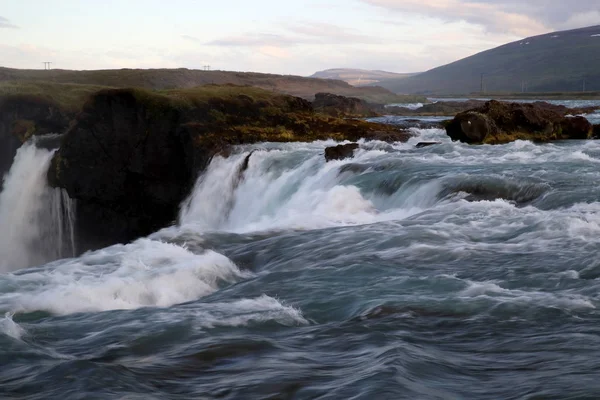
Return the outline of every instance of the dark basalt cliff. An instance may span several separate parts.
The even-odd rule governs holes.
[[[326,139],[347,140],[369,139],[406,140],[409,135],[392,127],[363,121],[339,119],[314,112],[311,104],[305,100],[287,95],[275,94],[255,88],[228,86],[211,86],[198,89],[158,93],[135,89],[110,89],[100,91],[91,97],[64,137],[60,148],[55,155],[48,173],[50,185],[66,189],[70,197],[77,200],[77,230],[80,248],[93,248],[131,240],[147,235],[176,221],[180,204],[189,193],[197,177],[216,153],[226,153],[230,145],[268,141],[274,142],[309,141]]]

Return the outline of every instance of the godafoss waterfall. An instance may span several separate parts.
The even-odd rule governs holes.
[[[600,141],[576,140],[541,143],[519,140],[507,144],[475,146],[451,141],[443,129],[413,129],[409,142],[360,141],[354,157],[326,162],[323,153],[335,141],[315,141],[308,143],[260,143],[234,146],[230,153],[213,157],[179,208],[179,217],[170,226],[132,242],[80,253],[76,246],[75,211],[79,206],[62,191],[49,187],[45,179],[52,152],[27,143],[18,152],[0,195],[0,315],[0,385],[4,398],[237,399],[580,399],[600,396],[600,255]],[[439,142],[419,149],[417,142]]]

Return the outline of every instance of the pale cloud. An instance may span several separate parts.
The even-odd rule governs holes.
[[[202,43],[202,40],[196,37],[188,35],[181,35],[181,38],[188,41],[195,43]]]
[[[18,26],[15,25],[11,23],[8,19],[1,16],[0,17],[0,28],[7,28],[18,29]]]
[[[283,35],[264,33],[246,33],[242,35],[229,36],[214,40],[205,44],[212,46],[251,47],[274,46],[294,45],[300,42],[298,39]]]
[[[419,14],[437,18],[446,21],[455,21],[460,20],[485,27],[488,32],[517,35],[522,37],[545,33],[556,30],[571,29],[600,24],[600,6],[597,0],[580,0],[569,2],[562,0],[360,0],[367,4],[402,13]]]
[[[303,35],[305,39],[310,37],[312,41],[331,44],[357,43],[362,44],[366,44],[381,43],[382,39],[377,37],[366,35],[355,29],[352,29],[329,23],[304,21],[304,22],[289,23],[284,25],[286,29],[300,36],[298,40],[302,40]]]
[[[558,25],[561,29],[571,29],[588,26],[596,25],[600,24],[600,11],[597,10],[592,12],[587,12],[577,13],[570,16],[566,21],[562,22]]]
[[[131,48],[119,50],[100,51],[83,49],[70,51],[44,47],[26,43],[13,46],[0,44],[0,54],[2,54],[2,62],[0,66],[33,69],[42,69],[44,61],[51,61],[53,69],[95,69],[140,68],[175,68],[180,67],[168,52],[162,51],[152,51],[148,49],[135,49]]]
[[[488,30],[495,33],[505,33],[526,36],[545,33],[548,29],[544,24],[529,16],[508,10],[498,4],[490,3],[483,3],[475,1],[455,0],[363,0],[365,3],[393,11],[421,15],[425,15],[447,21],[461,21],[484,26]]]
[[[292,55],[290,51],[284,48],[273,46],[263,46],[259,48],[259,52],[263,54],[274,58],[281,59],[289,59],[293,56]]]
[[[381,43],[382,39],[372,36],[365,35],[356,30],[328,23],[304,21],[299,22],[290,22],[283,24],[278,28],[286,32],[280,34],[256,32],[247,32],[243,34],[223,37],[206,43],[207,45],[214,46],[253,47],[272,46],[283,47],[283,46],[306,45],[333,44],[372,44]]]
[[[593,14],[597,12],[600,7],[598,0],[578,0],[574,1],[556,0],[469,0],[475,2],[492,4],[505,11],[515,13],[526,15],[534,19],[543,23],[552,30],[557,30],[567,28],[567,22],[578,14]],[[600,18],[589,18],[580,25],[570,25],[569,28],[578,28],[591,25],[600,24]]]

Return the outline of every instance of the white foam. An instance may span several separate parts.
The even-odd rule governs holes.
[[[12,314],[6,313],[4,318],[0,319],[0,332],[6,335],[15,339],[21,339],[21,338],[25,332],[23,328],[13,321]]]
[[[197,184],[186,211],[182,213],[181,224],[185,227],[190,225],[199,230],[217,230],[239,232],[263,231],[277,229],[313,229],[350,224],[357,224],[373,222],[377,213],[371,201],[365,199],[355,186],[339,184],[339,167],[349,162],[364,162],[388,154],[380,150],[358,150],[354,159],[326,163],[321,154],[287,165],[280,164],[290,157],[290,153],[258,151],[252,154],[248,167],[238,185],[230,184],[238,178],[240,161],[245,155],[226,160],[217,158]]]
[[[122,309],[135,309],[143,307],[167,307],[176,304],[192,301],[215,292],[221,283],[231,283],[250,274],[243,273],[226,257],[213,251],[208,251],[202,254],[195,254],[179,246],[148,239],[141,239],[129,245],[112,247],[98,252],[87,254],[80,259],[60,264],[57,268],[27,273],[12,277],[22,289],[18,294],[0,298],[0,305],[14,312],[28,312],[42,310],[61,315],[82,312],[104,311]]]
[[[37,148],[32,142],[22,146],[18,151],[10,171],[5,179],[4,188],[0,196],[0,226],[2,231],[0,238],[0,272],[12,271],[25,267],[39,264],[67,256],[72,256],[74,252],[74,205],[62,190],[49,188],[46,181],[46,174],[53,152]]]
[[[222,326],[236,327],[269,321],[275,321],[285,326],[307,325],[308,321],[303,317],[301,311],[293,307],[284,305],[276,299],[266,295],[255,298],[243,299],[228,303],[208,303],[194,309],[193,315],[195,323],[203,328],[210,328]]]
[[[578,295],[567,295],[536,291],[512,290],[503,288],[493,282],[479,282],[467,281],[468,285],[459,295],[463,297],[485,297],[495,299],[500,302],[508,302],[528,304],[533,304],[544,307],[556,307],[569,310],[586,309],[595,309],[596,307],[590,299],[584,296]]]
[[[415,103],[394,103],[386,105],[385,107],[401,107],[406,108],[411,110],[415,110],[424,106],[424,104],[419,102]]]
[[[578,271],[573,270],[569,270],[560,273],[558,274],[566,278],[571,279],[580,279],[580,275]]]

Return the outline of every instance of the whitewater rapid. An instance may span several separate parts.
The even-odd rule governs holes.
[[[22,269],[12,268],[0,277],[0,385],[23,394],[52,398],[68,392],[111,398],[150,392],[158,398],[193,398],[207,395],[228,398],[263,398],[289,396],[300,398],[378,398],[384,387],[390,398],[518,398],[527,392],[551,398],[592,397],[600,391],[595,375],[599,353],[600,294],[600,141],[577,141],[542,144],[521,141],[499,146],[472,146],[451,142],[440,129],[413,129],[415,136],[406,143],[360,142],[354,158],[325,163],[324,149],[336,142],[266,143],[236,147],[229,158],[215,157],[184,202],[177,223],[144,238],[67,258],[57,256]],[[35,194],[21,204],[24,215],[36,215],[49,192],[42,177],[51,153],[28,147],[21,150],[5,184],[13,195],[0,194],[3,204],[16,204],[17,193]],[[27,217],[14,238],[27,237],[28,227],[46,225]],[[13,184],[21,168],[32,182],[30,186]],[[437,145],[416,149],[420,141],[438,141]],[[64,376],[78,376],[75,383]]]

